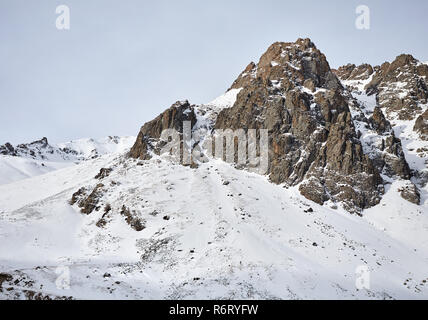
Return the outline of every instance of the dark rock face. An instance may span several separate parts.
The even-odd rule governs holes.
[[[402,146],[401,140],[395,137],[393,131],[384,141],[384,147],[382,157],[383,162],[384,160],[383,169],[384,173],[390,177],[394,175],[407,180],[411,178],[411,171],[405,157]]]
[[[17,154],[14,148],[10,143],[6,143],[5,145],[1,145],[0,148],[0,154],[4,155],[17,156]]]
[[[416,132],[419,134],[421,139],[425,141],[428,141],[428,110],[426,110],[423,114],[418,117],[415,123],[414,130]]]
[[[188,101],[177,102],[155,119],[147,123],[141,128],[136,141],[129,154],[130,157],[143,160],[147,160],[151,158],[150,152],[158,152],[160,146],[156,144],[161,136],[162,131],[166,129],[174,129],[179,132],[183,132],[183,121],[190,121],[192,128],[196,122],[196,116],[194,111],[194,107],[190,105]]]
[[[381,109],[377,106],[376,106],[373,113],[372,117],[370,119],[372,125],[377,132],[379,134],[383,134],[387,132],[390,132],[392,128],[389,122],[385,117]]]
[[[348,97],[343,93],[343,89],[337,77],[333,74],[325,57],[309,39],[300,39],[295,43],[274,43],[261,58],[258,64],[250,64],[235,82],[231,88],[243,87],[233,107],[220,112],[215,125],[215,129],[255,129],[264,128],[269,130],[269,171],[271,180],[276,183],[285,183],[290,186],[296,185],[304,181],[300,186],[301,193],[307,198],[320,204],[330,199],[334,201],[342,201],[349,210],[368,208],[378,203],[382,189],[382,180],[372,162],[363,152],[362,147],[354,128],[348,104]]]
[[[3,283],[6,282],[11,282],[13,279],[12,275],[5,273],[0,273],[0,293],[3,289],[2,288]]]

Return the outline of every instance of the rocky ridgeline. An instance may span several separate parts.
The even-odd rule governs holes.
[[[386,62],[379,66],[373,67],[367,64],[357,66],[349,64],[334,71],[341,80],[349,82],[349,88],[356,89],[355,85],[360,80],[367,80],[362,89],[370,95],[374,94],[380,107],[390,121],[395,120],[414,120],[419,117],[415,131],[422,131],[425,136],[427,130],[426,126],[427,113],[424,112],[428,103],[428,90],[427,85],[428,65],[420,62],[412,56],[404,54],[397,57],[392,63]]]
[[[374,74],[370,82],[365,88],[369,93],[373,92],[377,94],[378,103],[390,119],[396,118],[400,120],[414,120],[422,111],[421,104],[428,104],[428,91],[426,83],[426,78],[428,75],[428,65],[421,63],[410,55],[400,55],[391,63],[386,62],[380,66]]]
[[[258,63],[250,63],[233,84],[229,90],[239,90],[236,101],[231,107],[220,110],[217,114],[211,129],[269,129],[269,175],[272,182],[289,186],[299,185],[300,192],[307,198],[319,204],[327,202],[341,202],[347,210],[354,212],[376,205],[380,200],[384,191],[384,182],[380,173],[405,179],[410,179],[410,171],[403,153],[400,139],[395,137],[390,124],[379,108],[370,114],[365,113],[359,103],[341,83],[336,74],[349,79],[368,79],[376,70],[368,65],[357,67],[350,65],[337,70],[331,70],[326,58],[309,39],[300,39],[293,43],[275,43],[263,54]],[[130,153],[132,158],[149,159],[152,151],[157,154],[160,134],[164,129],[173,128],[181,131],[183,121],[190,121],[193,129],[197,127],[204,107],[191,105],[187,102],[178,102],[154,120],[144,125]],[[373,143],[368,150],[361,140],[362,131],[356,127],[362,123],[364,128],[373,132],[381,143]]]
[[[354,96],[374,99],[376,106],[373,110],[363,110],[367,116],[383,124],[375,128],[384,139],[377,139],[378,150],[383,152],[375,154],[368,152],[377,159],[383,158],[386,162],[390,162],[394,170],[385,172],[390,177],[392,172],[404,179],[412,178],[422,189],[426,186],[428,179],[427,159],[428,153],[428,91],[427,87],[428,65],[420,62],[410,55],[403,54],[397,57],[392,63],[386,62],[379,66],[373,67],[367,64],[356,66],[351,64],[341,67],[334,71]],[[412,202],[419,203],[420,199],[418,187],[414,183],[409,183],[408,192],[403,192],[402,196]],[[421,165],[412,165],[409,169],[403,153],[407,153],[410,158],[417,157],[423,160]],[[396,135],[405,140],[408,147],[403,148],[400,140]]]
[[[97,158],[106,154],[114,152],[119,152],[130,147],[129,146],[134,141],[132,137],[127,137],[109,136],[101,139],[81,139],[55,145],[49,144],[48,139],[44,138],[30,143],[26,143],[15,146],[9,143],[0,146],[0,155],[25,158],[34,160],[68,162],[78,162]]]
[[[18,157],[25,157],[40,160],[47,160],[54,156],[58,156],[65,160],[69,160],[73,157],[77,156],[77,152],[73,150],[65,148],[62,149],[51,146],[48,142],[47,138],[45,137],[41,139],[30,143],[20,144],[14,147],[9,143],[0,146],[0,154],[3,155]]]

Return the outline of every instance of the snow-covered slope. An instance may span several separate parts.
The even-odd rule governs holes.
[[[71,141],[66,143],[62,143],[58,144],[58,148],[63,149],[74,150],[81,158],[86,159],[92,159],[99,156],[107,154],[116,153],[120,153],[126,151],[135,141],[135,136],[127,136],[121,137],[113,136],[109,136],[104,138],[98,139],[80,139]]]
[[[0,155],[0,185],[5,184],[35,176],[39,175],[72,165],[74,162],[66,161],[59,162],[53,161],[48,161],[18,157],[8,156],[4,155]]]
[[[55,145],[50,145],[46,138],[27,144],[21,144],[17,146],[5,145],[0,147],[0,185],[39,175],[79,163],[86,160],[95,158],[102,155],[123,152],[131,147],[136,137],[107,137],[100,139],[81,139]]]
[[[428,216],[425,209],[401,199],[392,185],[380,205],[367,211],[364,218],[324,206],[315,205],[302,197],[296,189],[287,189],[270,183],[266,177],[236,169],[216,159],[195,169],[174,164],[159,157],[144,162],[115,155],[107,155],[78,165],[0,187],[0,272],[11,277],[3,285],[0,298],[27,298],[35,295],[57,297],[123,299],[148,298],[268,298],[301,299],[409,298],[428,299],[428,272]],[[83,185],[89,188],[101,183],[106,187],[98,200],[99,210],[85,216],[68,203],[76,189]],[[370,289],[356,290],[356,270],[362,266],[370,269]],[[131,228],[122,212],[123,204],[142,222],[145,228],[139,232]],[[93,178],[101,167],[112,168],[110,175],[100,180]],[[57,282],[70,274],[70,289],[62,289]]]

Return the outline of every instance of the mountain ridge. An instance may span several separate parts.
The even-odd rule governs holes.
[[[211,132],[216,129],[255,129],[267,128],[269,132],[269,176],[272,182],[289,186],[299,184],[301,192],[309,199],[318,203],[337,202],[344,204],[349,211],[357,212],[378,204],[388,181],[393,175],[408,181],[412,176],[400,139],[376,102],[370,107],[377,112],[367,114],[362,111],[365,102],[355,98],[349,89],[350,81],[366,80],[377,72],[391,73],[409,63],[416,65],[409,71],[425,73],[425,65],[421,65],[410,55],[400,55],[392,64],[386,63],[379,67],[348,65],[337,70],[331,69],[326,58],[309,39],[299,39],[294,43],[276,42],[270,46],[257,63],[251,62],[238,77],[227,92],[239,90],[233,106],[220,111],[207,130]],[[200,106],[177,103],[166,112],[142,128],[130,155],[135,158],[149,159],[151,150],[159,153],[160,148],[155,147],[161,131],[172,127],[163,120],[169,119],[174,123],[173,127],[179,131],[183,129],[180,123],[190,120],[193,131],[196,125],[196,115]],[[371,149],[378,149],[369,152],[360,137],[362,126],[367,128],[373,137],[376,133],[381,144],[370,144]],[[370,80],[368,91],[373,91],[381,80],[380,76]],[[423,134],[425,120],[421,115],[417,126]],[[419,193],[415,184],[410,184],[417,199]],[[186,110],[190,112],[184,117],[179,115]],[[158,128],[156,133],[152,132],[153,127]],[[381,178],[384,173],[388,179]],[[178,108],[182,111],[173,113]]]
[[[119,153],[130,147],[135,137],[125,137],[109,136],[104,138],[98,139],[85,138],[74,140],[68,142],[51,145],[46,137],[29,143],[24,143],[14,146],[8,142],[0,146],[0,184],[5,184],[56,170],[81,163],[81,162],[96,158],[109,153]]]

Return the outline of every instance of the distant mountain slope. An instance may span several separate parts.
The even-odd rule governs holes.
[[[108,137],[100,139],[81,139],[55,145],[49,145],[47,137],[30,143],[13,146],[7,142],[5,145],[0,145],[0,184],[4,184],[42,174],[72,165],[110,153],[119,153],[124,151],[129,148],[135,140],[135,137]]]

